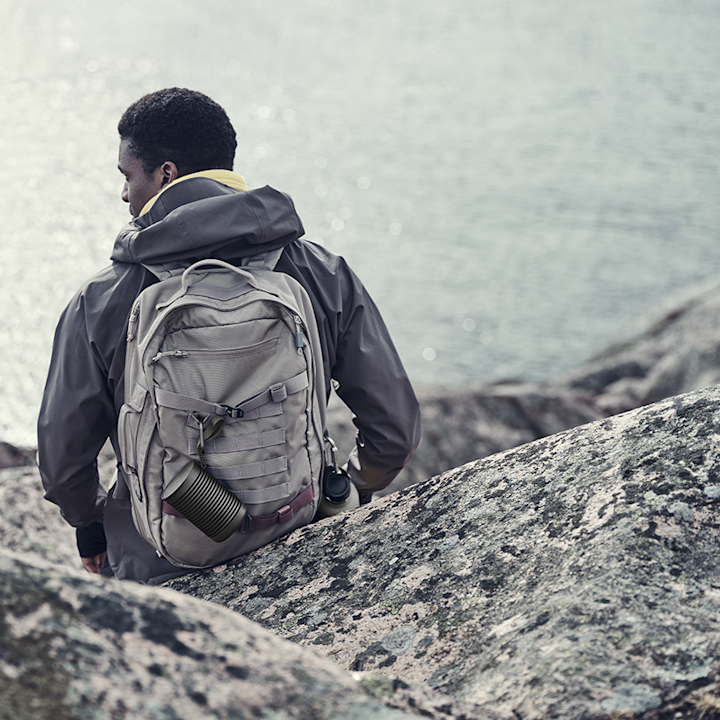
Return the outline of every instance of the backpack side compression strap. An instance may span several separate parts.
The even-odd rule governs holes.
[[[276,524],[283,524],[292,520],[295,513],[312,502],[314,497],[313,488],[311,484],[290,503],[271,515],[250,517],[249,515],[246,516],[245,525],[241,532],[251,532],[268,529]]]
[[[250,532],[265,530],[277,524],[283,524],[292,520],[295,513],[303,508],[312,502],[314,498],[312,484],[302,492],[290,503],[271,515],[251,517],[247,514],[243,527],[240,532],[244,534]],[[162,507],[163,513],[180,517],[183,515],[163,500]]]

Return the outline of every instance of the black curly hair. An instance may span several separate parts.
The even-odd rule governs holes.
[[[119,122],[118,129],[121,139],[128,141],[132,152],[141,162],[145,173],[151,173],[164,162],[170,160],[176,164],[180,176],[204,170],[219,169],[232,170],[237,143],[235,131],[224,109],[209,97],[199,92],[183,88],[173,87],[149,93],[128,107]]]

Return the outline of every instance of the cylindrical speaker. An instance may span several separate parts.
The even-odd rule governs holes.
[[[230,492],[225,486],[194,462],[188,462],[170,482],[162,494],[162,499],[174,508],[215,542],[221,542],[227,539],[241,527],[247,513],[243,502]]]

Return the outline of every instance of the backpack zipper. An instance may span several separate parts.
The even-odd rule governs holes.
[[[234,357],[246,355],[264,351],[269,347],[278,342],[279,337],[272,337],[257,344],[232,348],[207,349],[197,348],[191,351],[177,350],[160,352],[152,358],[152,362],[157,362],[163,358],[168,357],[176,357],[184,359],[192,356],[209,357]],[[296,347],[297,345],[297,336],[296,338]]]
[[[189,357],[190,353],[186,351],[178,350],[171,351],[161,352],[156,355],[151,359],[153,363],[157,362],[164,357],[168,357],[170,356],[174,357],[185,358]]]

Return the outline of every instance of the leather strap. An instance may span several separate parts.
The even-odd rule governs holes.
[[[271,515],[251,517],[247,515],[242,533],[264,530],[272,527],[276,524],[283,524],[293,519],[295,513],[309,504],[313,501],[314,495],[312,485],[310,485],[302,492],[290,503]]]

